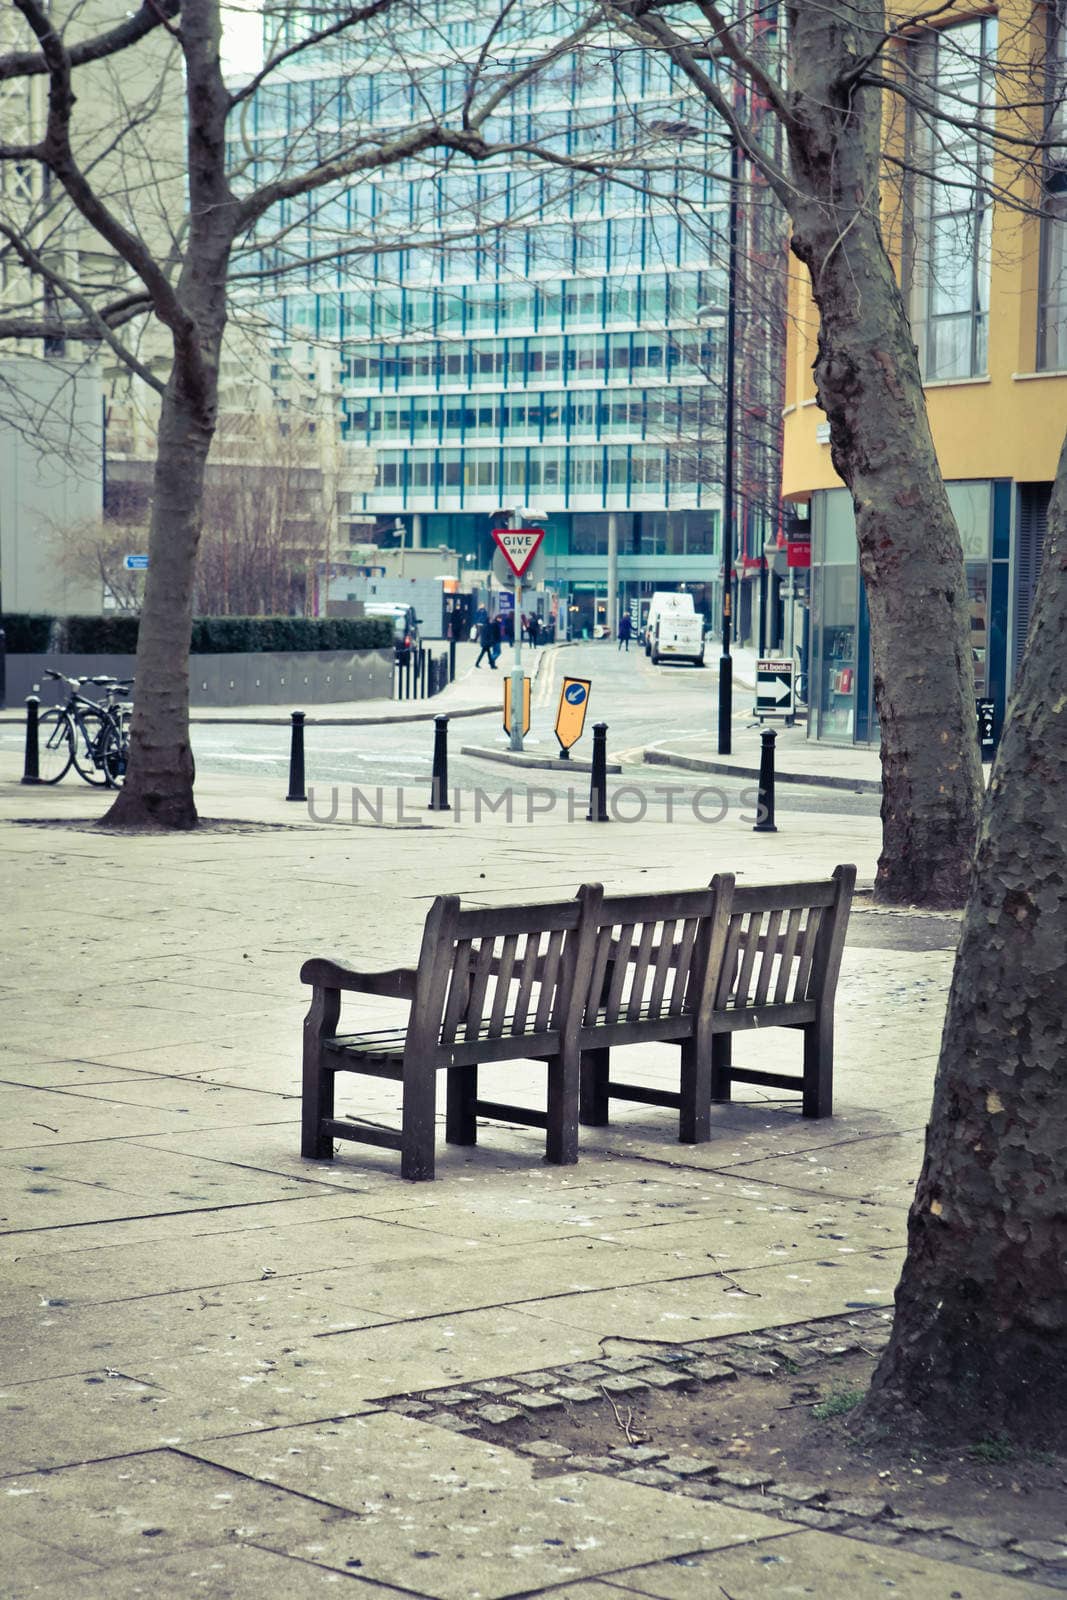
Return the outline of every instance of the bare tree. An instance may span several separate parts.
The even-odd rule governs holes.
[[[104,521],[53,527],[50,533],[58,568],[69,578],[95,587],[99,596],[116,609],[133,614],[139,613],[144,590],[144,572],[125,567],[126,556],[139,552],[145,534],[143,528]]]
[[[39,174],[28,214],[0,216],[7,266],[19,265],[36,291],[0,319],[0,338],[93,341],[159,395],[158,443],[151,500],[150,561],[139,635],[136,700],[127,783],[109,813],[110,824],[190,828],[196,821],[188,731],[188,653],[207,460],[217,423],[220,361],[231,292],[290,269],[287,206],[302,225],[308,196],[335,208],[345,185],[441,150],[481,160],[491,151],[485,134],[499,105],[590,30],[583,20],[571,36],[555,36],[540,54],[498,61],[494,47],[512,6],[484,25],[482,45],[468,51],[444,110],[431,104],[412,69],[394,107],[345,107],[345,73],[336,74],[334,111],[310,108],[305,136],[279,131],[272,151],[246,141],[248,119],[268,101],[272,83],[285,95],[300,79],[294,68],[317,52],[339,51],[342,67],[349,40],[357,64],[376,54],[400,57],[414,10],[399,0],[370,0],[325,18],[289,6],[279,8],[276,41],[267,62],[239,87],[229,88],[222,73],[220,0],[185,0],[180,12],[153,5],[124,25],[86,39],[67,40],[81,26],[81,6],[48,9],[38,0],[12,0],[27,28],[27,46],[0,56],[0,80],[43,78],[48,86],[43,130],[0,145],[0,162]],[[140,227],[141,185],[155,196],[160,180],[153,166],[124,171],[135,187],[107,187],[127,143],[158,115],[171,116],[178,53],[188,142],[178,169],[188,187],[188,209],[178,217],[161,192],[155,231]],[[111,137],[75,94],[78,75],[117,54],[141,62],[145,81]],[[55,229],[72,208],[96,250],[64,248]],[[165,334],[164,350],[142,349],[124,330],[147,321]],[[156,70],[138,53],[162,38],[171,50]],[[255,263],[229,281],[237,249],[251,249]],[[92,128],[87,155],[79,140],[80,117]],[[300,269],[312,272],[317,263],[304,252]],[[373,247],[366,237],[351,247],[357,253]]]

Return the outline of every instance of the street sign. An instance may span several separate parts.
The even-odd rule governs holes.
[[[125,570],[130,571],[146,570],[148,568],[149,558],[147,554],[126,554],[123,560],[123,566]]]
[[[795,662],[790,658],[758,660],[756,666],[756,693],[754,711],[758,717],[782,715],[790,722],[795,714]]]
[[[804,540],[789,540],[787,546],[787,568],[792,569],[808,569],[811,565],[811,542],[809,538]]]
[[[504,678],[503,721],[503,726],[505,733],[511,733],[511,717],[512,679],[510,674]],[[523,677],[523,735],[528,734],[530,729],[531,713],[531,679],[527,676]]]
[[[996,702],[990,699],[976,698],[977,731],[982,760],[991,761],[995,753],[997,740],[996,735]]]
[[[566,757],[570,749],[581,737],[588,705],[591,681],[566,676],[563,681],[555,726],[556,737],[561,747],[561,756]]]
[[[510,591],[505,590],[500,592],[497,599],[497,609],[499,614],[513,613],[514,609],[514,594]]]
[[[545,528],[525,528],[523,529],[492,529],[492,537],[501,551],[508,566],[517,578],[522,578],[545,537]]]
[[[545,574],[546,566],[544,545],[542,544],[524,571],[521,581],[523,590],[537,590],[545,587]],[[507,559],[498,546],[493,552],[491,568],[494,581],[501,589],[511,591],[518,581],[515,576]]]

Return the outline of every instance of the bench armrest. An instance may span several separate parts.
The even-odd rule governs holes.
[[[412,1000],[415,994],[416,974],[413,968],[399,968],[378,972],[359,972],[325,958],[314,958],[304,962],[300,973],[301,981],[319,988],[360,992],[390,998]]]

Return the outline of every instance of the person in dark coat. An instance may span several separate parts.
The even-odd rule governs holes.
[[[484,657],[488,657],[490,667],[496,670],[496,657],[499,653],[500,643],[500,629],[498,621],[486,618],[482,623],[479,631],[480,651],[475,663],[475,667],[479,668]]]
[[[529,617],[527,625],[527,633],[531,647],[536,648],[538,642],[540,630],[540,620],[537,614],[533,613]]]
[[[624,613],[620,619],[618,626],[618,649],[624,649],[628,653],[630,640],[632,636],[633,627],[630,613]]]

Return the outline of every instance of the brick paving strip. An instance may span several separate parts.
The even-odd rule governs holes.
[[[787,1524],[816,1529],[1010,1577],[1032,1577],[1051,1588],[1067,1589],[1067,1540],[1020,1539],[989,1521],[897,1513],[889,1501],[873,1495],[838,1495],[817,1483],[793,1481],[739,1462],[734,1455],[689,1455],[641,1444],[617,1445],[604,1454],[586,1454],[548,1437],[513,1444],[505,1430],[518,1421],[537,1421],[551,1434],[552,1422],[598,1402],[610,1406],[620,1429],[628,1431],[618,1405],[661,1390],[685,1392],[746,1377],[762,1378],[802,1373],[806,1379],[852,1352],[877,1353],[889,1341],[890,1310],[872,1310],[769,1329],[760,1333],[668,1345],[626,1340],[634,1352],[501,1378],[380,1398],[381,1407],[456,1432],[481,1438],[535,1459],[545,1472],[600,1472],[629,1482],[778,1517]]]

